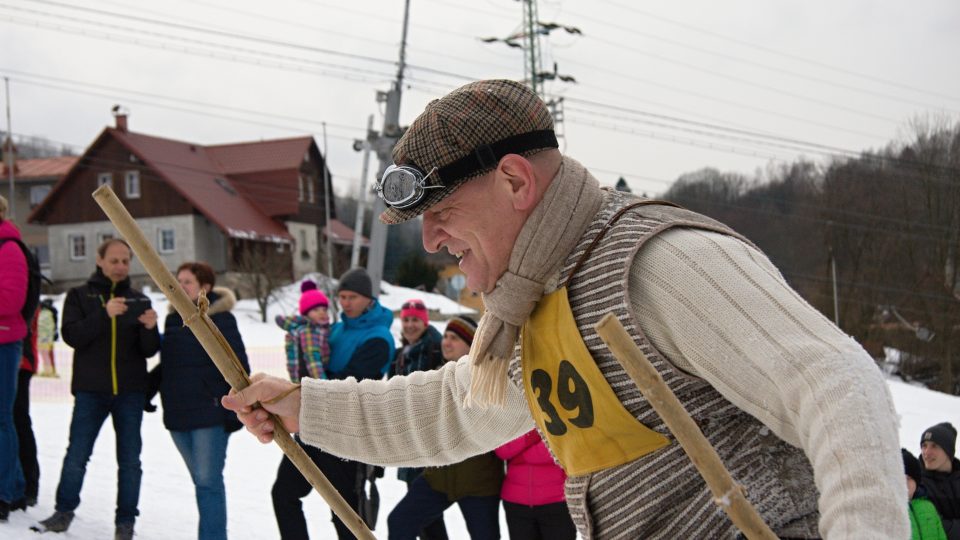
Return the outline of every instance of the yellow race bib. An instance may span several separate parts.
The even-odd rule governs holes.
[[[574,476],[587,474],[632,461],[669,444],[665,436],[644,426],[625,409],[605,379],[580,337],[564,287],[542,298],[522,328],[521,339],[521,361],[525,394],[534,419],[547,440],[548,445],[568,475]]]

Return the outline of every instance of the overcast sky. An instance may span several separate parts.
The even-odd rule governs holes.
[[[544,67],[577,81],[547,83],[548,97],[565,97],[562,148],[591,168],[602,184],[611,185],[623,175],[634,190],[657,195],[681,174],[709,166],[746,175],[805,156],[817,160],[878,147],[909,136],[909,120],[930,115],[960,120],[960,2],[954,0],[893,1],[889,0],[757,0],[642,2],[629,0],[564,0],[539,2],[539,19],[578,29],[579,35],[559,28],[541,39]],[[361,171],[361,155],[352,149],[353,140],[364,136],[369,114],[378,129],[384,121],[375,91],[388,89],[396,75],[403,16],[403,1],[335,2],[331,0],[192,0],[188,1],[116,0],[0,0],[0,75],[9,77],[13,133],[45,137],[83,150],[112,119],[110,109],[117,103],[129,109],[131,131],[205,144],[223,143],[311,134],[328,153],[338,192],[355,194]],[[412,0],[400,123],[408,124],[429,101],[475,78],[524,78],[523,52],[501,42],[483,43],[479,38],[504,38],[521,31],[522,3],[515,0]]]

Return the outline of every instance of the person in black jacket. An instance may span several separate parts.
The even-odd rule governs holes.
[[[88,461],[103,423],[109,415],[115,428],[118,469],[118,487],[115,540],[131,539],[137,514],[142,472],[140,460],[142,441],[140,432],[147,388],[146,359],[158,351],[160,343],[156,312],[151,308],[149,299],[131,286],[128,276],[132,253],[126,241],[114,238],[104,242],[97,249],[96,270],[85,285],[69,290],[64,303],[61,330],[64,342],[74,348],[71,390],[75,398],[71,422],[68,447],[57,488],[55,513],[35,527],[41,532],[48,531],[61,532],[67,530],[80,503],[80,493]]]
[[[199,514],[198,538],[202,540],[227,540],[227,509],[223,473],[229,434],[240,428],[240,422],[220,405],[219,397],[229,392],[230,387],[191,330],[185,326],[179,313],[172,311],[165,320],[160,362],[150,375],[158,376],[164,423],[186,464],[194,483]],[[209,301],[208,315],[223,335],[240,361],[245,371],[249,373],[249,364],[236,319],[231,312],[237,299],[228,288],[215,287],[215,274],[210,266],[201,262],[186,262],[177,269],[176,277],[184,291],[193,302],[197,302],[202,289]]]
[[[940,516],[945,531],[949,540],[960,540],[960,461],[955,458],[957,431],[950,423],[944,422],[926,429],[921,438],[921,484],[926,489],[928,498],[935,506]]]

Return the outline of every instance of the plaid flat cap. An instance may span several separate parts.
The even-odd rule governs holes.
[[[463,183],[493,170],[504,155],[511,154],[529,156],[546,149],[558,147],[551,115],[544,102],[527,86],[511,80],[484,80],[467,84],[430,103],[411,125],[394,147],[392,156],[395,164],[415,166],[426,173],[437,168],[428,178],[429,185],[444,185],[443,189],[429,190],[418,204],[402,209],[388,207],[379,217],[384,224],[396,224],[414,218],[451,194]]]

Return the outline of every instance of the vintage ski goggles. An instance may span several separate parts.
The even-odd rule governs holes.
[[[387,166],[381,178],[376,184],[375,188],[378,195],[389,206],[400,209],[407,208],[416,204],[422,200],[427,190],[445,187],[441,184],[427,185],[428,178],[437,171],[437,167],[432,168],[426,175],[417,167],[409,165],[393,165]]]
[[[523,154],[531,150],[559,147],[554,131],[551,129],[534,131],[510,136],[490,144],[481,144],[459,159],[440,168],[434,167],[425,173],[421,168],[411,163],[404,165],[393,164],[386,168],[382,176],[375,186],[376,191],[386,204],[395,209],[405,209],[416,205],[424,199],[428,190],[446,187],[461,178],[467,178],[480,172],[494,168],[502,157],[510,153]],[[428,181],[435,172],[434,182],[431,186]]]

